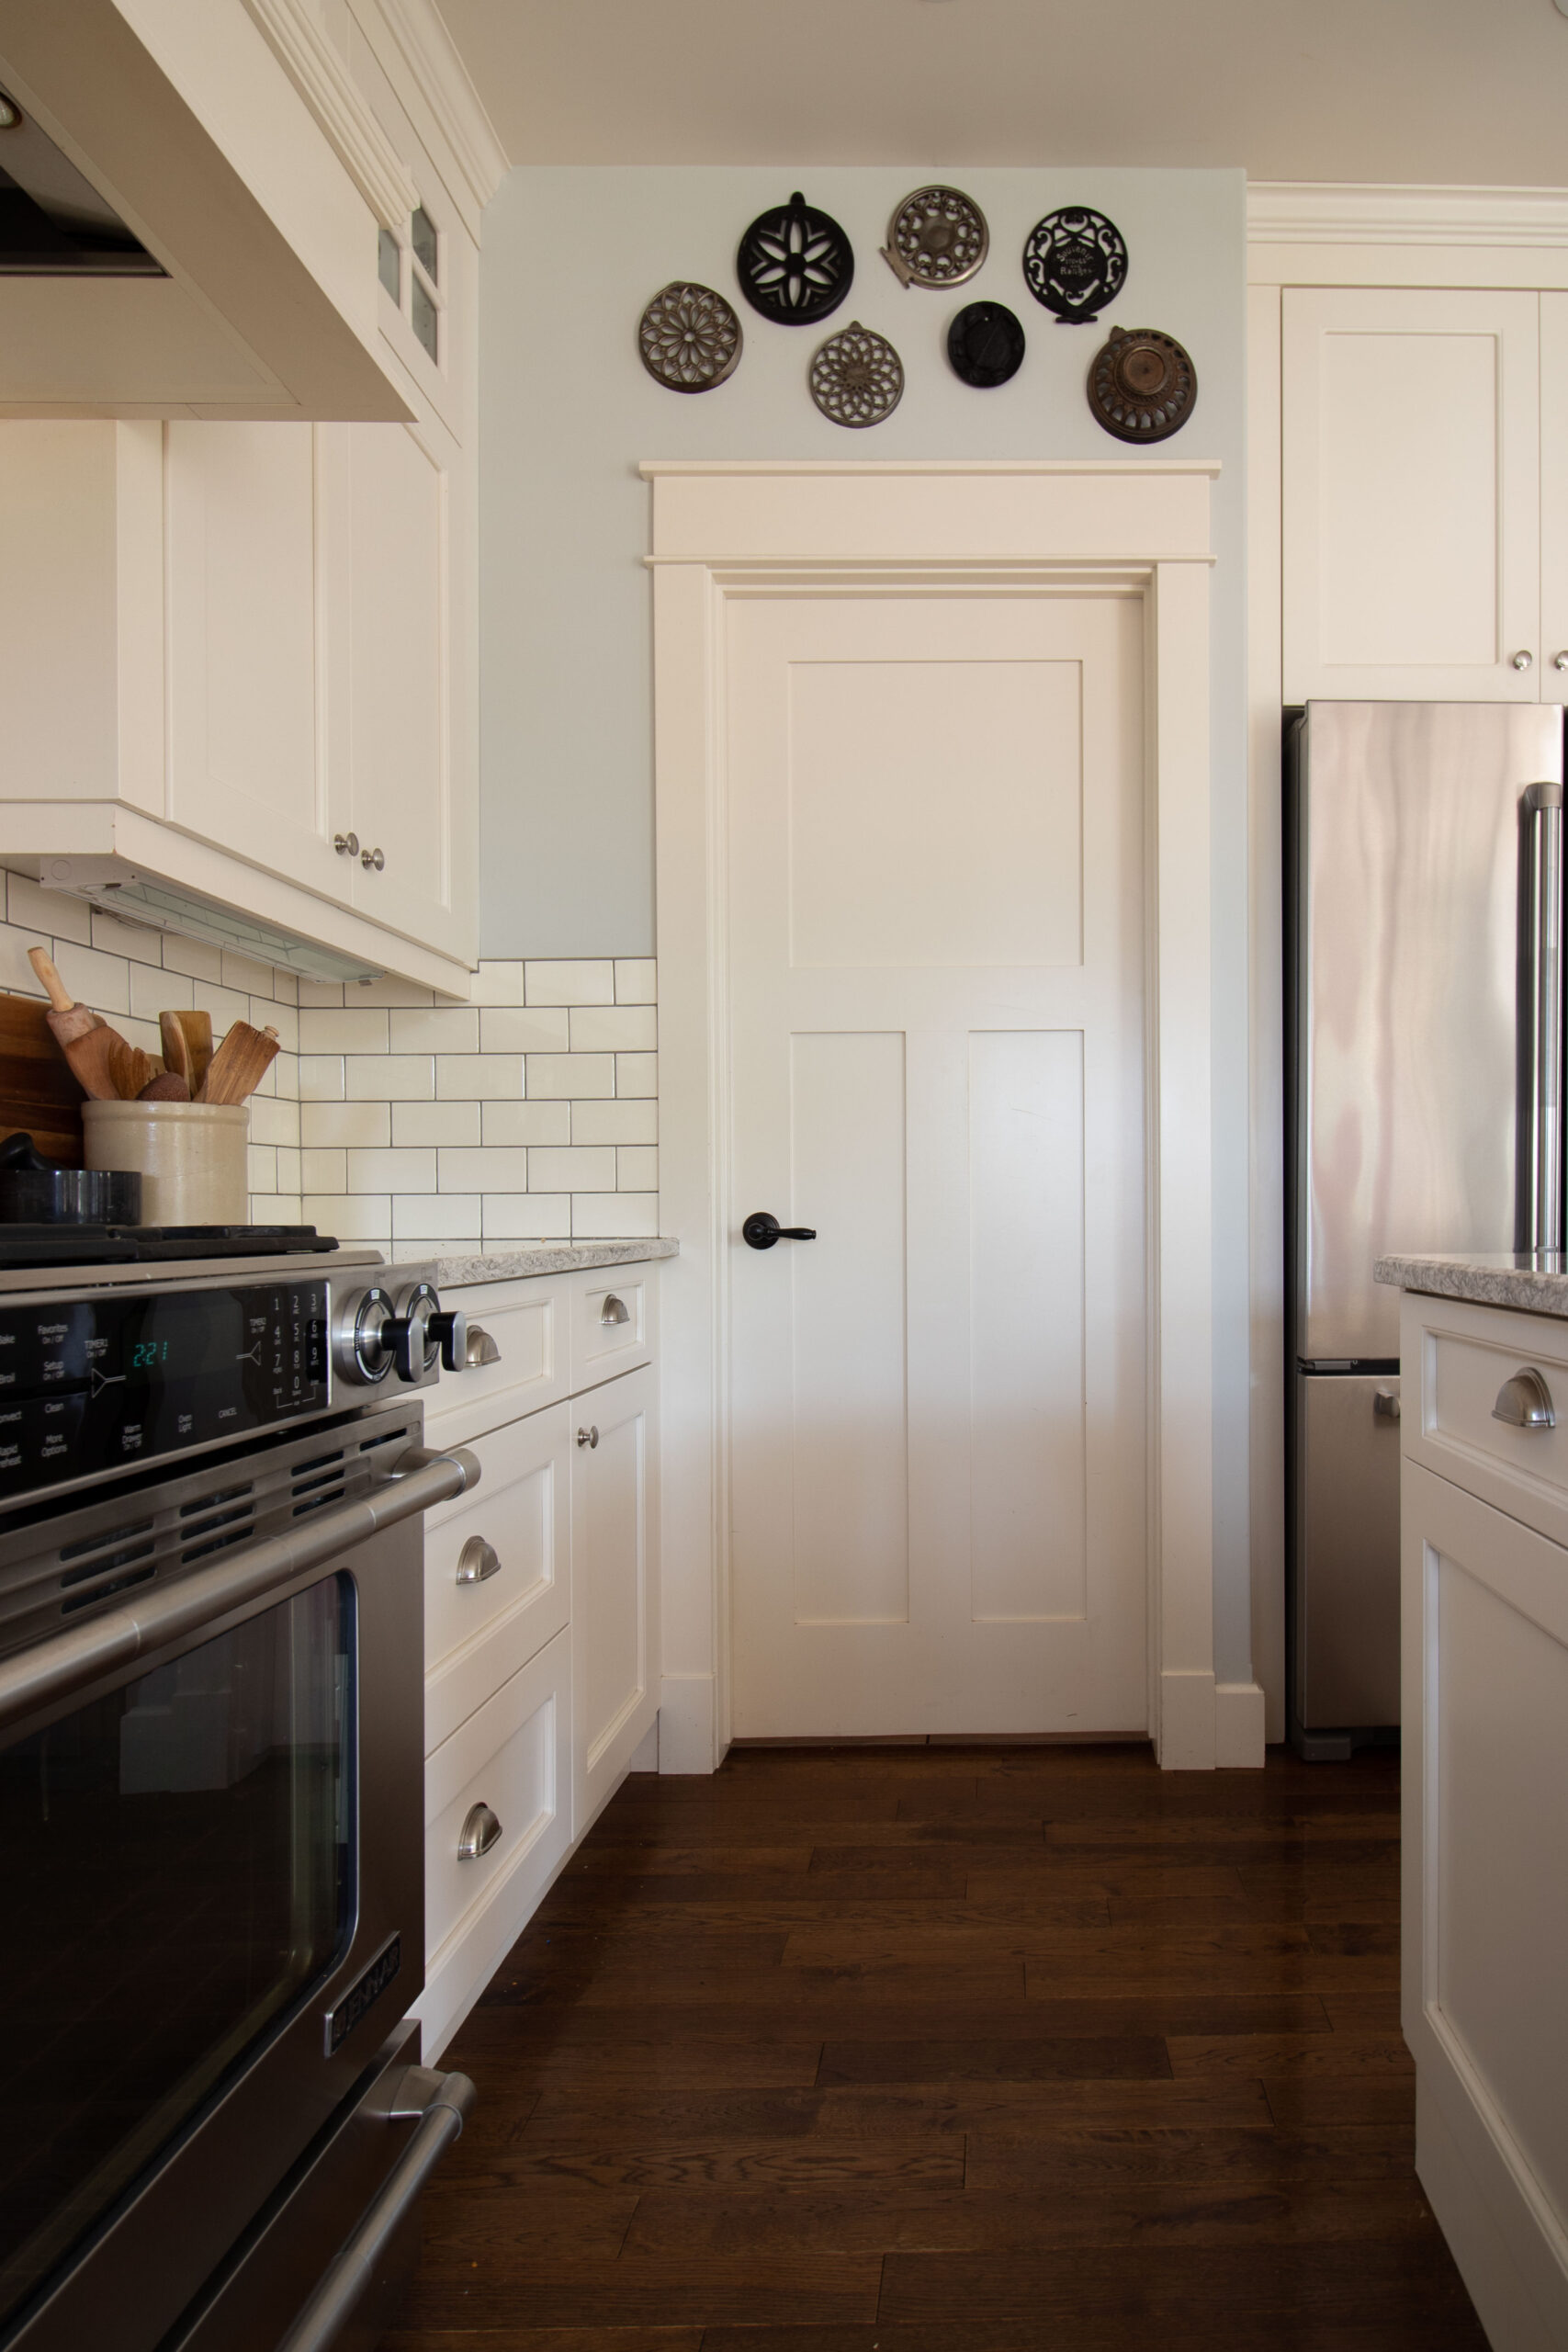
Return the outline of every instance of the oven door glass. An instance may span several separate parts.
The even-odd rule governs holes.
[[[0,2011],[6,2022],[6,2129],[0,2142],[0,2330],[333,1965],[353,1924],[354,1583],[336,1574],[0,1752],[0,1847],[6,1862],[0,1951]]]

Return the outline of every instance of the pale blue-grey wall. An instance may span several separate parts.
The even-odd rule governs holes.
[[[1241,171],[984,170],[909,168],[525,167],[513,172],[485,215],[481,278],[481,754],[482,953],[488,956],[632,956],[655,951],[647,490],[636,472],[641,458],[1100,458],[1126,454],[1089,417],[1082,389],[1089,358],[1111,323],[1164,328],[1192,353],[1201,389],[1193,420],[1161,453],[1220,459],[1215,494],[1213,842],[1214,1123],[1216,1181],[1216,1642],[1222,1680],[1247,1674],[1247,971],[1244,546],[1245,184]],[[856,250],[856,283],[832,326],[858,318],[895,342],[907,369],[903,402],[884,426],[852,435],[819,416],[807,393],[807,365],[824,330],[778,327],[753,313],[736,291],[734,249],[747,222],[795,187],[842,222]],[[1078,200],[1113,217],[1131,250],[1127,285],[1099,327],[1059,325],[1027,296],[1019,260],[1029,228],[1050,209]],[[745,356],[729,382],[702,396],[677,396],[647,377],[637,353],[636,323],[649,295],[676,277],[713,284],[736,302],[746,334]],[[930,178],[963,187],[987,212],[992,250],[978,277],[953,294],[901,289],[877,252],[898,200]],[[1011,384],[981,393],[959,383],[945,361],[945,326],[962,300],[1005,300],[1023,321],[1030,348]]]

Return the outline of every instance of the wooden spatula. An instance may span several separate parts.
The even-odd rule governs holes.
[[[51,1008],[47,1017],[51,1030],[62,1049],[70,1043],[95,1029],[106,1026],[99,1015],[72,999],[51,957],[44,948],[36,945],[28,950],[28,959],[39,981],[47,992]]]
[[[160,1032],[166,1074],[178,1077],[185,1083],[187,1096],[192,1092],[189,1043],[176,1011],[165,1010],[160,1013]]]
[[[209,1066],[198,1099],[207,1102],[231,1104],[243,1102],[251,1095],[280,1047],[278,1033],[271,1026],[260,1031],[245,1022],[233,1022]]]
[[[166,1064],[170,1069],[182,1069],[187,1079],[193,1099],[197,1097],[212,1057],[213,1046],[212,1021],[209,1013],[202,1011],[181,1009],[161,1016],[161,1023],[172,1023],[178,1028],[186,1043],[186,1060],[178,1062],[171,1050],[169,1027],[163,1027],[163,1039]]]

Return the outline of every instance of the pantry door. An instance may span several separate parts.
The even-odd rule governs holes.
[[[995,588],[966,593],[802,593],[730,597],[725,607],[730,1006],[730,1470],[734,1736],[745,1737],[1137,1733],[1147,1727],[1145,1438],[1146,1361],[1143,602],[1120,594],[1055,596]],[[740,1227],[758,1210],[816,1234],[754,1251]]]

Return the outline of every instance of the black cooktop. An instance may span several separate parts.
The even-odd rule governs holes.
[[[142,1262],[176,1262],[208,1259],[318,1253],[336,1250],[336,1238],[320,1235],[313,1226],[253,1226],[117,1227],[85,1224],[23,1225],[0,1223],[0,1269]]]

